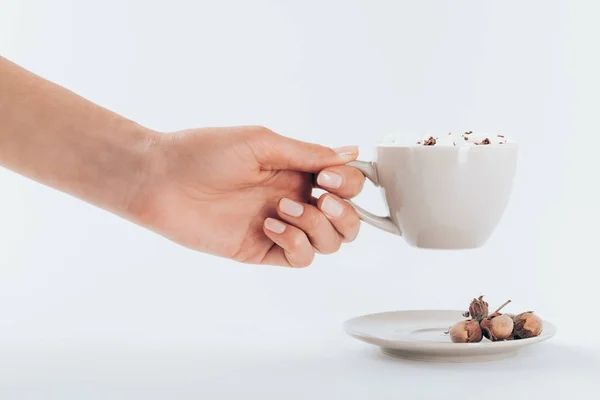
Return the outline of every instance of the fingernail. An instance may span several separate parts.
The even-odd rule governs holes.
[[[265,228],[275,233],[276,233],[280,234],[284,232],[286,228],[285,224],[275,219],[271,218],[267,218],[264,224]]]
[[[344,156],[354,156],[358,154],[358,146],[354,145],[350,146],[345,146],[332,149],[339,155]]]
[[[335,189],[340,188],[342,184],[342,176],[336,173],[324,171],[317,176],[317,182],[319,186]]]
[[[301,204],[286,198],[282,198],[279,204],[279,207],[282,212],[290,216],[297,217],[301,216],[304,210],[304,208]]]
[[[342,215],[344,208],[342,204],[341,204],[330,196],[326,196],[321,205],[321,210],[327,214],[333,217],[338,217]]]

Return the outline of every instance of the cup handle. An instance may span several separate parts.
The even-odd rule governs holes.
[[[401,236],[401,231],[393,222],[390,216],[378,216],[364,209],[350,200],[347,200],[350,205],[357,211],[361,220],[375,227],[390,233]],[[356,168],[362,172],[364,176],[372,182],[376,187],[380,187],[376,165],[374,162],[368,162],[355,160],[348,163],[346,165]]]

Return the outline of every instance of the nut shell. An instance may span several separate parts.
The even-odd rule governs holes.
[[[515,316],[513,319],[514,323],[513,336],[524,339],[538,336],[542,333],[543,329],[543,321],[536,315],[532,312],[525,312]]]
[[[452,326],[449,330],[450,337],[453,343],[474,343],[482,341],[482,331],[478,321],[476,320],[466,320],[458,322]]]
[[[488,303],[483,300],[483,295],[478,298],[471,301],[468,312],[463,315],[468,316],[479,321],[480,321],[488,316]]]
[[[482,334],[488,339],[492,341],[499,341],[506,340],[512,337],[513,333],[514,325],[513,319],[506,315],[500,315],[484,319],[481,323]]]

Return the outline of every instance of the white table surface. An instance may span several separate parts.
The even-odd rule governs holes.
[[[142,342],[124,339],[11,341],[3,341],[0,350],[0,399],[220,399],[241,398],[274,399],[461,399],[477,398],[514,400],[546,398],[569,399],[597,399],[600,392],[600,354],[597,347],[568,345],[557,338],[523,350],[517,357],[501,361],[472,364],[437,364],[405,361],[388,357],[373,347],[333,331],[323,337],[300,330],[285,333],[253,335],[241,333],[236,337],[188,342]]]

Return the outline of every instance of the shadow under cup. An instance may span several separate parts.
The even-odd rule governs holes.
[[[376,160],[370,163],[358,161],[349,164],[358,168],[381,189],[389,212],[389,217],[376,216],[353,203],[362,220],[388,232],[401,235],[409,245],[420,248],[433,249],[467,249],[480,247],[486,243],[493,233],[505,210],[511,195],[516,170],[518,149],[515,143],[508,144],[455,147],[429,146],[408,146],[382,145],[377,147]]]

